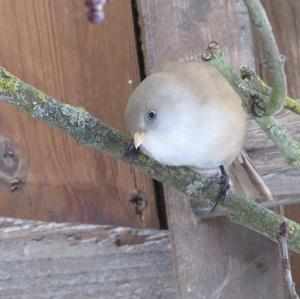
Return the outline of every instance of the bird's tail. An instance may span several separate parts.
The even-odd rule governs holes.
[[[266,184],[264,182],[262,178],[258,173],[246,152],[242,151],[237,157],[232,164],[228,167],[227,172],[232,182],[232,188],[238,193],[244,194],[252,198],[262,199],[262,201],[272,201],[274,200],[270,191]]]

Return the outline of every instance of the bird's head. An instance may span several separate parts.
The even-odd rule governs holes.
[[[170,154],[172,149],[176,150],[183,144],[187,145],[186,140],[181,140],[190,133],[187,132],[189,126],[192,104],[188,103],[191,98],[190,89],[185,87],[180,81],[171,74],[167,72],[161,72],[149,76],[136,88],[130,97],[125,110],[125,119],[134,141],[135,148],[141,148],[142,151],[162,163],[166,162],[166,156]],[[189,107],[189,111],[186,111],[187,107]]]
[[[130,97],[125,110],[125,119],[128,127],[133,137],[135,147],[137,148],[142,145],[145,140],[151,136],[158,134],[162,136],[171,131],[183,112],[182,101],[181,101],[186,91],[178,86],[178,82],[168,73],[156,73],[146,78],[134,91]]]

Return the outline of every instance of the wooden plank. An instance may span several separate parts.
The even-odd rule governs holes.
[[[270,188],[275,199],[291,199],[300,197],[300,173],[299,169],[288,165],[285,158],[274,145],[253,121],[249,122],[248,137],[247,135],[245,146],[259,171],[263,174],[264,179]],[[286,58],[286,67],[288,82],[289,94],[296,98],[300,93],[300,87],[299,80],[300,76],[299,65],[299,42],[297,38],[299,35],[299,26],[298,21],[300,14],[300,5],[299,1],[292,0],[284,1],[276,1],[264,0],[263,3],[270,18],[277,41],[281,52]],[[279,116],[279,121],[298,139],[300,138],[299,121],[299,117],[290,112],[284,111]],[[256,40],[257,67],[262,77],[267,81],[260,44]],[[299,222],[300,217],[293,219]],[[290,215],[294,217],[299,214],[299,210],[294,216]],[[293,207],[293,211],[298,210]]]
[[[300,42],[299,38],[300,34],[300,2],[296,0],[289,0],[285,1],[275,0],[262,0],[272,24],[274,33],[276,37],[280,51],[286,58],[285,70],[287,75],[289,95],[295,98],[300,97]],[[287,166],[286,168],[286,163],[282,163],[284,160],[281,155],[276,154],[278,162],[276,171],[271,174],[268,180],[274,183],[270,186],[283,198],[300,198],[300,172],[299,168]],[[290,113],[289,117],[283,118],[283,123],[286,123],[288,128],[299,141],[300,133],[299,116]],[[292,254],[292,265],[297,291],[300,292],[300,256]],[[286,216],[299,223],[300,221],[300,205],[285,207]],[[266,79],[265,69],[261,63],[258,65],[261,72],[261,76]],[[261,50],[257,42],[258,54],[261,58]]]
[[[155,230],[140,230],[123,227],[119,227],[92,225],[80,225],[36,222],[2,217],[0,221],[0,297],[8,299],[25,299],[68,298],[85,299],[89,298],[106,299],[114,299],[118,298],[127,299],[167,299],[174,298],[175,294],[174,281],[172,271],[168,232]]]
[[[178,284],[178,293],[180,298],[220,298],[224,299],[284,298],[284,293],[278,266],[277,248],[276,244],[254,233],[230,223],[225,218],[202,221],[193,214],[189,200],[168,187],[166,193],[167,210],[173,253],[173,264]],[[199,60],[201,52],[212,39],[216,40],[223,45],[234,66],[238,67],[242,63],[254,66],[252,41],[248,17],[242,1],[228,1],[224,0],[206,1],[179,1],[175,0],[155,1],[139,0],[140,21],[146,69],[149,74],[160,65],[170,61],[185,60]]]
[[[0,34],[3,38],[0,48],[0,64],[26,81],[47,93],[74,105],[83,106],[94,115],[118,129],[125,131],[123,112],[128,96],[139,81],[139,75],[131,6],[131,0],[117,0],[106,6],[106,21],[96,26],[88,23],[85,16],[86,8],[83,0],[28,0],[24,1],[12,0],[0,0]],[[131,174],[128,166],[96,151],[77,145],[73,139],[34,120],[1,103],[0,117],[1,121],[0,135],[6,137],[1,141],[0,182],[1,195],[0,202],[2,215],[21,218],[57,221],[127,225],[135,227],[159,227],[152,180],[140,173]],[[142,219],[135,213],[135,207],[129,200],[133,192],[138,189],[143,192],[148,203]]]

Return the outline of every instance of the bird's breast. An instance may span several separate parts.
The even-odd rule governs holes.
[[[143,143],[142,150],[148,155],[162,164],[173,166],[187,166],[197,168],[208,169],[215,168],[221,165],[227,165],[231,163],[241,149],[244,137],[245,125],[242,118],[240,119],[239,115],[233,113],[232,116],[228,114],[224,116],[222,111],[214,110],[212,112],[208,111],[204,114],[199,113],[196,117],[195,115],[185,120],[181,119],[174,123],[173,127],[164,131],[154,132],[150,132]]]

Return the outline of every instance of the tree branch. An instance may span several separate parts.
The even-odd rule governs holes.
[[[289,229],[289,227],[287,223],[283,222],[280,226],[277,235],[277,239],[279,247],[279,251],[280,255],[282,269],[284,282],[286,286],[288,293],[288,295],[289,299],[300,299],[297,293],[295,288],[295,284],[293,280],[291,268],[290,263],[288,248],[287,237]]]
[[[148,157],[140,153],[136,154],[129,154],[127,150],[130,141],[129,137],[119,132],[98,120],[92,116],[83,108],[76,108],[58,101],[27,84],[23,82],[2,68],[0,68],[0,100],[15,106],[21,110],[26,112],[35,118],[45,122],[54,127],[58,128],[74,137],[78,143],[99,149],[145,172],[155,179],[165,184],[170,185],[185,194],[194,198],[192,203],[198,207],[203,208],[211,207],[214,203],[218,190],[218,186],[214,186],[208,190],[204,187],[212,180],[202,176],[190,169],[185,167],[164,167]],[[278,227],[282,222],[286,221],[290,227],[288,238],[290,249],[300,254],[300,225],[286,218],[258,205],[253,200],[240,196],[234,194],[230,194],[229,199],[223,208],[223,212],[234,222],[254,230],[272,240],[276,240],[276,235]]]
[[[279,51],[272,29],[272,27],[269,21],[266,13],[260,1],[261,0],[244,0],[245,3],[252,22],[252,27],[258,35],[261,44],[263,49],[264,63],[267,67],[268,72],[270,76],[271,82],[272,91],[271,95],[266,102],[265,109],[264,108],[265,116],[269,116],[274,114],[280,111],[284,107],[284,103],[287,96],[287,88],[286,77],[284,69],[284,60],[282,56]]]
[[[236,92],[240,95],[245,109],[248,110],[249,100],[254,97],[260,99],[266,98],[271,91],[265,84],[254,76],[249,68],[245,67],[242,68],[242,76],[250,75],[251,77],[248,81],[244,81],[231,67],[227,59],[225,58],[224,53],[220,45],[214,41],[212,41],[205,52],[203,53],[202,58],[210,64],[214,65],[228,81]],[[273,116],[256,117],[252,115],[252,117],[260,126],[272,140],[287,158],[289,163],[293,165],[300,165],[300,144],[277,122]]]
[[[287,97],[284,104],[284,108],[288,109],[299,115],[300,115],[300,103],[296,100],[290,97]]]

